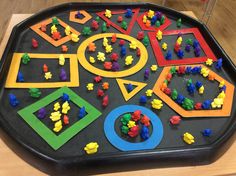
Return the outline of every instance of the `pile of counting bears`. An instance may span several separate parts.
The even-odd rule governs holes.
[[[139,110],[137,110],[132,113],[127,113],[122,116],[121,120],[120,120],[122,124],[121,128],[121,132],[126,135],[127,135],[132,138],[136,137],[139,135],[143,140],[147,140],[149,137],[149,132],[150,120],[147,116],[143,115],[141,111]],[[140,129],[141,127],[141,131],[140,133]]]
[[[69,123],[68,111],[70,110],[70,106],[69,101],[70,103],[70,98],[68,94],[64,93],[63,93],[61,97],[62,102],[62,106],[61,103],[59,101],[55,103],[54,102],[53,108],[53,112],[50,113],[50,118],[53,123],[54,121],[54,126],[53,131],[57,133],[61,131],[63,127],[63,124],[66,125],[70,124]],[[47,114],[46,109],[44,106],[37,111],[37,116],[40,120],[41,119],[45,118]],[[79,116],[82,118],[87,114],[84,107],[83,107],[80,109]],[[85,111],[81,111],[82,108]]]
[[[184,108],[184,109],[189,110],[195,109],[198,110],[202,110],[202,109],[206,110],[210,109],[221,108],[224,102],[225,97],[225,93],[226,87],[224,81],[221,81],[219,85],[219,94],[212,100],[206,100],[203,102],[198,102],[194,103],[194,101],[190,99],[185,97],[179,93],[178,93],[176,89],[171,90],[168,86],[170,82],[172,77],[177,74],[179,75],[188,74],[200,74],[204,77],[206,76],[202,74],[204,69],[206,69],[199,66],[178,66],[180,67],[172,66],[170,70],[165,79],[160,87],[161,91],[162,91],[166,94],[171,97],[171,99]],[[197,89],[199,94],[203,94],[205,89],[202,83],[198,80],[194,85],[191,78],[187,82],[187,90],[189,94],[193,95],[195,91],[195,89]],[[206,77],[210,80],[213,80],[209,71]]]
[[[142,22],[148,27],[156,25],[154,26],[159,27],[165,23],[165,17],[161,12],[157,11],[156,12],[152,10],[149,10],[147,13],[147,15],[144,15],[142,19]]]

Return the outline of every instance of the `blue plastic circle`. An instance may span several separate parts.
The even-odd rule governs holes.
[[[163,137],[163,126],[161,121],[157,115],[150,110],[144,107],[136,105],[124,105],[115,109],[109,113],[105,120],[104,125],[104,131],[107,138],[113,146],[117,148],[122,151],[129,151],[140,150],[153,149],[157,146],[158,146],[161,141]],[[143,114],[150,118],[153,128],[150,138],[142,142],[136,143],[132,143],[124,140],[120,137],[117,134],[115,130],[115,123],[116,119],[120,117],[123,114],[136,111],[137,110],[141,110]]]

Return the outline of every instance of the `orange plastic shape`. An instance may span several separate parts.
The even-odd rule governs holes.
[[[78,87],[79,85],[79,76],[78,63],[76,54],[64,54],[62,55],[66,58],[64,59],[69,59],[70,67],[70,81],[62,82],[17,82],[17,76],[20,66],[21,62],[21,58],[24,53],[14,53],[13,56],[5,85],[5,88],[54,88],[66,86],[69,87]],[[47,60],[54,59],[58,59],[60,56],[60,54],[42,54],[32,53],[28,53],[31,59],[43,59]],[[40,68],[35,68],[38,69]]]
[[[226,89],[226,93],[225,91],[226,97],[224,103],[221,109],[200,110],[186,110],[179,105],[163,92],[161,91],[161,87],[163,82],[166,78],[166,76],[169,72],[171,68],[172,67],[164,67],[164,68],[156,82],[153,89],[153,92],[158,96],[169,106],[179,114],[183,117],[189,118],[192,117],[229,117],[231,113],[234,91],[234,85],[233,85],[211,70],[210,69],[210,74],[215,77],[215,80],[219,82],[223,80],[225,81]],[[204,65],[190,65],[193,66],[198,66],[205,67]]]
[[[80,10],[79,12],[84,16],[85,17],[81,19],[75,18],[75,16],[78,12],[78,11],[71,11],[70,13],[69,20],[73,22],[79,23],[80,24],[84,24],[89,20],[93,17],[92,16],[84,10]]]
[[[52,18],[54,17],[47,19],[36,24],[30,27],[31,29],[47,41],[56,47],[57,47],[71,40],[71,36],[69,34],[67,37],[67,35],[58,40],[55,40],[50,36],[46,33],[44,32],[40,29],[42,24],[48,25],[52,23]],[[57,18],[59,22],[59,26],[60,25],[65,28],[69,25],[64,22],[58,18]],[[71,32],[75,34],[80,35],[80,32],[77,31],[71,27],[70,28]]]

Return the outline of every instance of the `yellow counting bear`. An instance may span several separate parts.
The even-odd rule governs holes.
[[[225,81],[223,79],[221,82],[220,80],[219,88],[221,88],[225,85]]]
[[[54,24],[51,28],[51,34],[54,34],[52,33],[57,32],[57,28]]]
[[[131,41],[131,44],[130,42],[129,46],[131,49],[136,49],[137,47],[137,42],[133,41]]]
[[[198,89],[199,94],[203,94],[204,92],[204,86],[202,85],[199,89],[199,91]]]
[[[127,125],[129,127],[127,128],[131,128],[135,126],[136,126],[136,125],[135,121],[130,120]]]
[[[162,40],[162,31],[158,30],[157,34],[156,32],[156,37],[158,40]]]
[[[152,72],[157,71],[158,67],[157,65],[153,65],[149,68],[151,68],[151,71],[154,71]]]
[[[163,105],[162,101],[158,99],[153,99],[151,103],[153,109],[161,109]]]
[[[60,54],[59,59],[59,65],[63,66],[65,63],[65,59],[63,54]]]
[[[69,103],[67,101],[63,103],[62,108],[62,112],[63,114],[67,114],[70,109]]]
[[[97,142],[91,142],[87,144],[84,148],[85,152],[88,154],[93,154],[97,152],[99,146]]]
[[[105,36],[103,39],[103,45],[105,48],[108,44],[108,40]]]
[[[90,91],[94,89],[94,84],[92,83],[88,83],[86,87],[88,88],[86,89]]]
[[[153,93],[153,90],[149,89],[145,92],[147,97],[151,97]]]
[[[133,61],[133,59],[132,55],[130,55],[126,57],[125,60],[125,65],[131,65]]]
[[[106,45],[105,49],[106,51],[106,53],[111,53],[113,49],[111,45]]]
[[[89,62],[91,63],[95,63],[95,58],[91,56],[89,58]]]
[[[57,112],[52,112],[50,118],[52,121],[57,121],[61,119],[61,115],[60,111],[55,111]]]
[[[60,108],[60,103],[58,102],[54,104],[54,111],[58,111]]]
[[[205,63],[207,64],[205,65],[211,66],[213,64],[213,60],[209,58],[208,58]]]
[[[162,45],[162,49],[165,50],[167,50],[168,46],[167,43],[164,42]]]
[[[220,93],[219,94],[217,97],[217,98],[221,98],[224,99],[225,97],[226,96],[224,91],[223,91]]]
[[[104,62],[106,58],[105,59],[105,54],[101,52],[98,52],[97,56],[97,60],[100,60],[98,61]]]
[[[67,36],[71,34],[71,30],[70,26],[66,26],[65,31],[65,33]]]
[[[221,107],[223,104],[224,99],[222,98],[214,98],[213,102],[211,104],[212,108],[221,108]]]
[[[142,20],[144,24],[145,23],[147,22],[147,17],[148,16],[144,15]]]
[[[59,132],[62,128],[62,121],[60,120],[54,124],[53,132],[54,131],[55,132]]]
[[[201,75],[202,73],[203,77],[207,77],[209,74],[209,70],[206,68],[202,68],[201,71]]]
[[[46,80],[53,78],[52,77],[52,76],[51,72],[46,72],[44,76]]]
[[[72,33],[71,36],[71,40],[74,42],[78,42],[79,40],[79,38],[77,34]]]
[[[180,46],[182,44],[182,40],[183,40],[181,36],[179,38],[178,36],[176,43],[178,43]]]
[[[107,18],[111,18],[112,15],[110,10],[106,9],[105,11],[105,15]]]
[[[152,10],[149,10],[147,15],[148,15],[149,18],[152,18],[155,14],[156,13]]]
[[[183,138],[184,142],[188,143],[186,144],[191,144],[195,142],[194,137],[195,136],[191,136],[193,135],[187,132],[185,134],[184,132]]]

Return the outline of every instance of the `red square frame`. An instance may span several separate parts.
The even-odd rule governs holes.
[[[104,16],[105,11],[97,12],[96,14],[105,21],[105,22],[110,23],[111,27],[112,26],[121,32],[128,35],[129,34],[130,34],[134,24],[135,24],[137,18],[139,13],[140,8],[134,8],[136,9],[132,9],[132,11],[134,14],[132,17],[132,18],[129,24],[128,23],[128,27],[127,30],[125,30],[118,25],[113,22],[108,18]],[[122,14],[126,13],[126,10],[118,10],[116,11],[111,11],[112,16],[113,15]]]
[[[143,20],[143,16],[148,14],[148,12],[146,12],[142,14],[137,18],[137,21],[139,25],[142,30],[155,31],[161,30],[162,31],[170,25],[171,25],[171,21],[169,20],[167,16],[165,16],[165,20],[164,24],[163,24],[159,27],[152,26],[148,27],[144,24],[142,18]]]
[[[151,45],[153,49],[156,60],[159,66],[177,65],[186,64],[202,63],[206,61],[209,57],[210,58],[214,61],[218,60],[206,42],[198,29],[199,28],[187,28],[185,29],[175,30],[171,30],[163,31],[163,35],[174,35],[179,33],[186,34],[192,33],[198,41],[200,45],[206,56],[189,58],[185,58],[176,60],[166,60],[164,54],[163,56],[162,50],[156,38],[156,32],[149,32],[148,35],[149,36]]]

